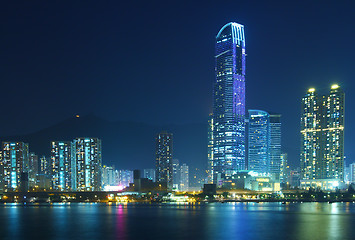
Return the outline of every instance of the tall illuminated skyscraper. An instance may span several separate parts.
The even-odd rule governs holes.
[[[170,133],[164,132],[160,132],[156,137],[156,181],[159,182],[166,182],[169,189],[172,189],[173,185],[173,161],[172,163],[173,157],[173,135]]]
[[[270,174],[272,174],[275,178],[279,180],[280,179],[281,155],[281,114],[271,114],[269,115],[270,119],[270,141],[269,150],[270,156],[269,154],[270,162]]]
[[[188,191],[189,189],[189,168],[187,164],[185,163],[181,165],[180,170],[180,178],[179,191]]]
[[[3,150],[2,148],[3,157],[4,181],[3,183],[5,191],[18,191],[22,183],[21,178],[22,174],[28,172],[29,148],[27,143],[19,142],[3,142]]]
[[[287,153],[282,153],[281,155],[280,172],[280,183],[287,183],[288,179],[289,172],[290,170],[289,168],[287,156],[288,156]]]
[[[96,138],[77,138],[73,140],[74,152],[74,163],[72,168],[73,174],[76,178],[72,179],[75,188],[74,190],[81,191],[101,191],[102,161],[101,144],[101,140]]]
[[[33,152],[29,154],[29,162],[28,173],[29,187],[35,187],[36,185],[37,180],[37,176],[39,172],[39,168],[38,166],[39,160],[38,155],[37,155]]]
[[[342,181],[344,180],[344,98],[344,93],[338,85],[332,85],[330,93],[322,96],[318,96],[314,88],[309,89],[308,92],[302,100],[301,133],[301,180],[330,179]]]
[[[355,163],[351,163],[353,164],[350,164],[349,168],[350,174],[350,183],[354,183],[355,185]]]
[[[248,130],[249,128],[248,140],[249,144],[248,145],[248,170],[252,170],[261,174],[266,174],[270,172],[270,122],[269,113],[261,110],[249,110],[249,125]]]
[[[244,26],[237,23],[231,22],[222,27],[216,37],[215,68],[214,98],[213,107],[213,160],[212,167],[213,177],[213,182],[217,183],[219,178],[225,175],[230,175],[240,170],[245,170],[245,61],[245,47]]]
[[[213,114],[209,114],[208,127],[208,137],[207,156],[208,160],[207,175],[207,182],[209,183],[213,183],[213,162],[214,164],[213,151]]]
[[[104,165],[102,168],[102,187],[109,186],[115,186],[116,181],[115,176],[115,170],[113,166],[108,166]]]
[[[53,189],[63,191],[67,191],[75,188],[74,183],[72,179],[76,177],[73,175],[72,166],[74,166],[73,146],[72,142],[68,141],[52,141],[51,144],[51,152],[52,174],[52,183]]]
[[[178,189],[180,184],[180,179],[181,175],[180,172],[181,168],[180,163],[178,159],[173,159],[172,164],[172,168],[173,174],[172,172],[173,182],[173,187],[174,189]]]

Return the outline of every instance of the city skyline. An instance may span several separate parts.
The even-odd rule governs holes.
[[[353,124],[355,116],[355,88],[354,1],[237,1],[233,0],[215,1],[43,1],[35,2],[20,0],[3,3],[0,9],[2,56],[0,60],[2,111],[0,122],[0,203],[1,234],[4,239],[189,239],[351,239],[355,232],[355,167],[355,128]]]
[[[235,21],[246,26],[248,51],[247,62],[247,109],[260,109],[282,113],[284,122],[283,143],[291,165],[298,164],[299,152],[298,142],[299,126],[299,100],[308,87],[325,88],[336,82],[351,93],[354,87],[351,80],[354,75],[352,63],[354,33],[351,26],[354,21],[351,13],[352,5],[324,2],[320,5],[316,3],[296,3],[291,6],[279,1],[272,4],[233,3],[223,4],[207,3],[203,11],[195,13],[198,3],[166,5],[166,14],[161,15],[153,6],[146,6],[160,21],[138,13],[132,4],[126,3],[124,7],[116,5],[97,5],[89,2],[87,7],[90,14],[74,3],[70,6],[52,3],[43,6],[39,4],[7,3],[3,6],[4,30],[3,44],[4,48],[4,99],[13,99],[5,104],[6,117],[0,120],[0,136],[17,135],[39,130],[76,115],[84,116],[91,113],[110,120],[125,120],[159,124],[205,123],[212,106],[212,97],[214,37],[225,23]],[[355,136],[353,128],[347,128],[345,154],[348,160],[352,162],[355,156],[350,144]],[[141,33],[134,29],[140,29],[147,37],[145,47],[139,44]],[[350,123],[355,114],[350,107],[346,115],[346,122]],[[84,101],[91,95],[96,96],[94,105]],[[125,13],[114,14],[115,9],[125,9]],[[349,94],[347,100],[354,103],[354,97]],[[180,54],[183,48],[190,56]],[[336,36],[337,45],[332,38],[326,36]],[[165,114],[160,114],[160,109],[165,109]],[[40,24],[42,19],[46,19],[46,23]],[[298,40],[301,35],[305,41]],[[28,15],[31,11],[37,14]],[[83,91],[73,91],[79,88]]]

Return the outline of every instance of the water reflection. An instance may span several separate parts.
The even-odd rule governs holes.
[[[117,207],[116,222],[116,228],[117,232],[116,233],[117,239],[123,239],[121,240],[127,239],[126,232],[125,217],[127,213],[124,211],[124,207],[122,205],[118,205]]]
[[[91,204],[85,203],[81,204],[25,205],[11,204],[0,205],[0,227],[1,239],[86,239],[173,239],[237,239],[241,240],[249,239],[352,239],[355,233],[355,203],[290,203],[286,204],[274,203],[227,203],[162,205],[146,204],[131,204],[125,205],[107,204]]]

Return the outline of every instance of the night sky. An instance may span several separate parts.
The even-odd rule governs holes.
[[[52,125],[76,115],[94,114],[102,118],[114,121],[125,120],[159,125],[166,124],[205,123],[212,108],[212,92],[214,77],[214,48],[215,36],[224,24],[234,21],[245,25],[247,62],[246,91],[246,103],[249,108],[281,113],[283,124],[283,150],[289,153],[294,166],[298,161],[300,140],[299,133],[301,99],[309,87],[314,87],[320,92],[328,93],[332,83],[338,83],[346,92],[345,154],[349,162],[354,162],[355,120],[355,82],[355,3],[350,1],[194,1],[190,2],[150,1],[38,1],[9,1],[2,4],[0,9],[1,31],[1,63],[0,67],[2,110],[0,121],[0,136],[30,133]]]

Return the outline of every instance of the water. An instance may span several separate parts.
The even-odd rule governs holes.
[[[321,239],[355,239],[355,203],[292,203],[288,204],[274,203],[220,203],[185,205],[159,205],[139,204],[117,205],[95,204],[87,203],[83,204],[60,204],[27,206],[12,204],[0,205],[0,239],[81,239],[85,240],[94,239],[137,239],[141,240],[150,239],[208,239],[212,240],[219,239],[236,239],[241,240],[248,239],[298,239],[303,240],[310,239],[314,240]]]

